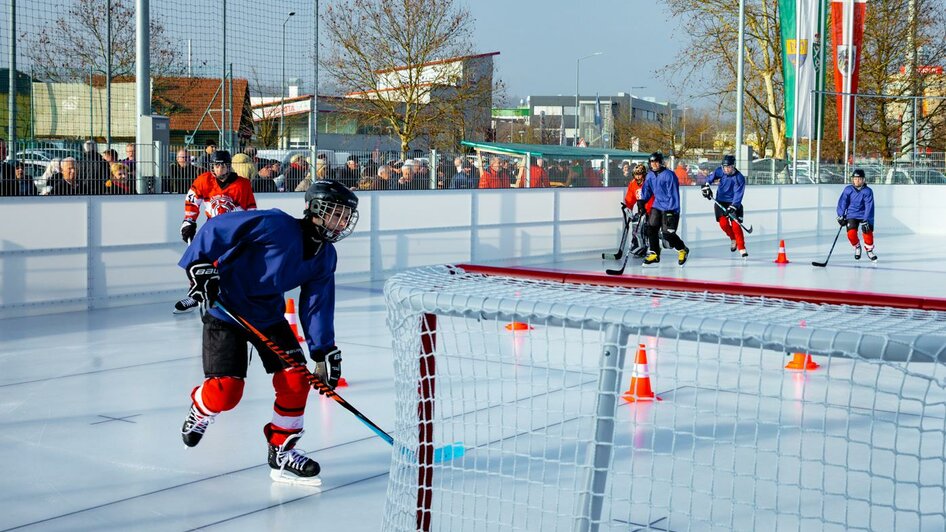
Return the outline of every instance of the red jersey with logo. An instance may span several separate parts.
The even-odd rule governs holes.
[[[237,177],[222,186],[213,173],[208,171],[199,175],[194,181],[185,198],[185,219],[196,222],[202,207],[208,219],[220,214],[236,211],[256,210],[256,204],[250,180],[242,177]]]
[[[629,208],[633,209],[635,204],[641,199],[641,190],[645,181],[643,179],[639,185],[635,179],[631,179],[625,195],[624,202]],[[653,204],[656,196],[652,196],[645,205],[646,212],[650,213]]]

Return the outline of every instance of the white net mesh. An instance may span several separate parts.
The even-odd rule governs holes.
[[[568,284],[475,274],[444,266],[418,269],[394,276],[384,288],[395,346],[396,422],[384,525],[385,530],[486,530],[497,527],[525,530],[843,530],[943,530],[946,526],[946,399],[943,362],[946,357],[946,312],[806,303],[756,297]],[[806,353],[820,368],[801,372],[784,369],[793,358],[807,363]],[[645,395],[645,380],[661,400],[628,402],[621,394]],[[641,343],[645,350],[649,381],[636,351]],[[508,331],[514,323],[529,324],[530,330]]]

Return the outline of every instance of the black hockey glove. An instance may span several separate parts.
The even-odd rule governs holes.
[[[838,222],[840,226],[842,226],[846,225],[847,221],[847,219],[843,216],[838,216],[837,218],[837,222]]]
[[[704,184],[701,189],[701,192],[704,198],[711,200],[713,199],[713,193],[711,188],[709,184]]]
[[[736,217],[737,210],[738,210],[736,206],[731,204],[727,207],[727,211],[730,216],[735,217]]]
[[[870,222],[865,220],[860,223],[862,233],[871,233],[873,228]]]
[[[639,212],[634,212],[631,216],[630,221],[635,224],[639,222],[641,218],[641,213]]]
[[[640,201],[637,201],[637,213],[641,214],[643,216],[646,211],[646,202],[642,200],[638,200]]]
[[[196,233],[196,222],[191,220],[184,220],[180,228],[180,232],[183,240],[185,243],[189,243],[194,237]]]
[[[219,291],[219,275],[218,270],[213,264],[205,262],[193,262],[187,269],[187,274],[192,285],[187,295],[200,303],[203,311],[209,310],[213,306],[217,299]]]
[[[314,374],[331,389],[335,389],[338,384],[341,374],[341,364],[342,358],[340,350],[335,345],[327,348],[318,350],[312,355],[315,366]],[[324,391],[320,389],[319,393],[324,395]]]

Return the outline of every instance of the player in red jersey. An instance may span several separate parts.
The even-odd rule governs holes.
[[[208,219],[227,212],[256,210],[256,203],[250,180],[239,176],[231,170],[232,158],[227,150],[219,150],[210,155],[211,170],[199,174],[192,184],[185,198],[185,215],[180,230],[183,241],[189,243],[195,236],[197,229],[197,220],[202,208]],[[174,314],[192,311],[199,303],[189,296],[177,302],[174,307]]]

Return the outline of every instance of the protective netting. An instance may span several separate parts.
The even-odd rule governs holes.
[[[395,350],[396,420],[384,529],[483,530],[498,527],[526,530],[843,530],[942,530],[946,524],[946,396],[943,361],[946,356],[946,316],[942,312],[795,302],[769,298],[569,284],[475,274],[442,265],[409,271],[389,279],[385,291]],[[661,401],[625,401],[639,345],[646,351],[650,383]],[[820,368],[801,372],[784,369],[795,353],[810,354]],[[438,449],[465,449],[454,459],[424,452],[427,443]]]

